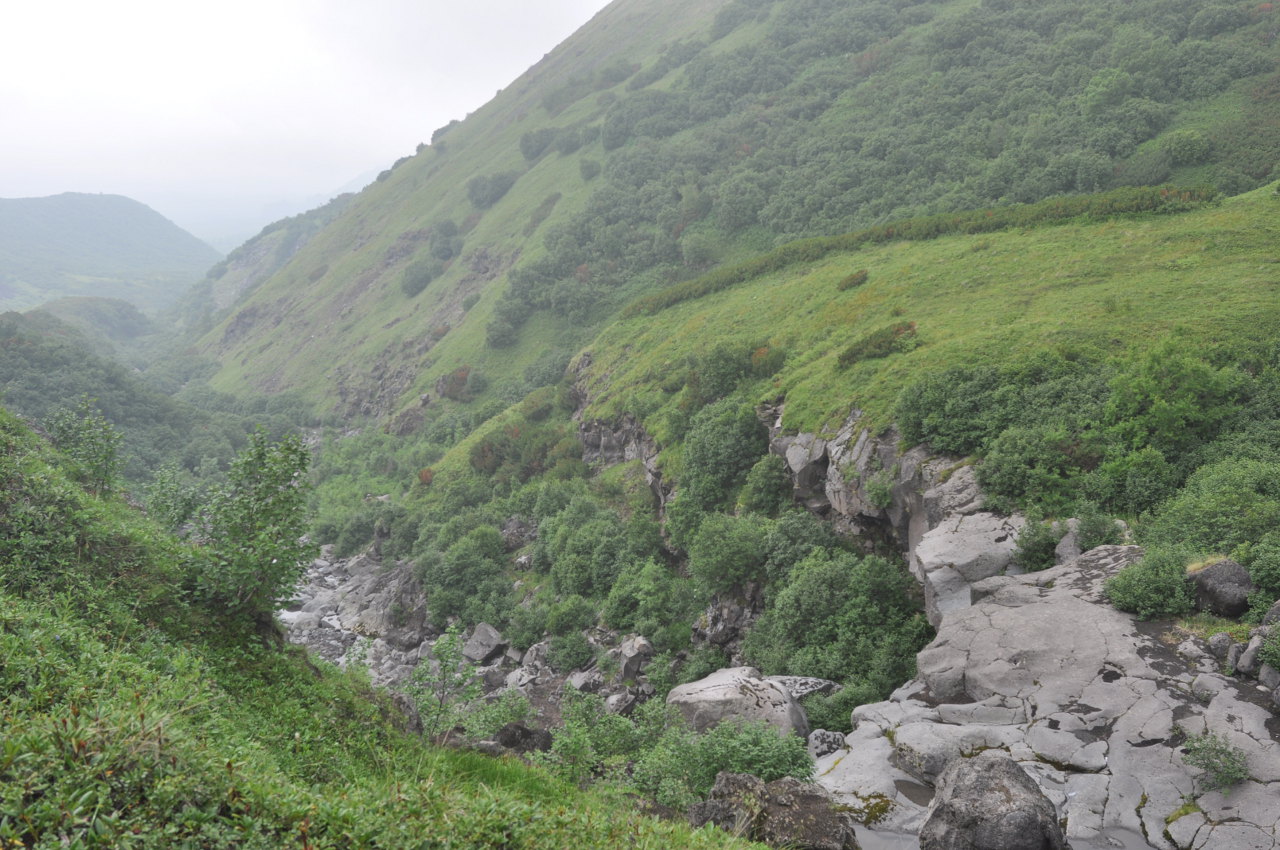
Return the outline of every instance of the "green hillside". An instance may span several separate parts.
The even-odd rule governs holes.
[[[384,416],[416,408],[444,375],[464,366],[488,379],[480,400],[517,398],[532,386],[524,371],[533,364],[562,365],[622,306],[642,295],[799,237],[834,234],[912,216],[1029,202],[1051,196],[1173,181],[1236,193],[1268,181],[1279,151],[1271,8],[1149,0],[1139,3],[1092,2],[899,4],[740,0],[690,5],[619,0],[479,111],[438,131],[415,155],[398,163],[199,343],[223,364],[214,384],[227,391],[301,389],[316,403],[349,415]]]
[[[66,193],[44,198],[0,199],[0,310],[24,310],[64,296],[94,296],[125,299],[151,314],[173,303],[220,258],[217,252],[141,203],[120,196]]]
[[[434,748],[412,733],[403,711],[361,678],[263,644],[220,602],[210,600],[198,575],[213,547],[181,543],[116,498],[90,496],[69,480],[61,459],[6,411],[0,409],[0,707],[0,840],[6,847],[163,848],[187,847],[434,848],[673,847],[722,848],[751,846],[717,830],[700,831],[643,817],[626,804],[586,793],[518,762]]]

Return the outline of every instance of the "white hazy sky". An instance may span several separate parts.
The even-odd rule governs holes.
[[[604,7],[609,0],[223,0],[215,3],[172,0],[7,0],[0,7],[0,197],[36,197],[70,191],[124,194],[146,203],[198,235],[216,242],[250,235],[267,222],[318,203],[358,176],[380,171],[430,137],[433,130],[476,109]]]

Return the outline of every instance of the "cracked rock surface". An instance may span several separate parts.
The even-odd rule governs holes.
[[[1142,555],[1136,546],[1108,546],[1095,549],[1061,566],[1025,576],[995,576],[972,585],[973,605],[945,613],[935,640],[918,655],[919,675],[884,702],[858,707],[846,747],[817,761],[816,780],[849,806],[861,809],[880,799],[893,804],[876,828],[914,833],[920,830],[933,786],[949,760],[991,749],[1005,750],[1026,770],[1053,804],[1073,847],[1088,847],[1141,836],[1151,848],[1231,850],[1280,848],[1280,724],[1267,706],[1267,696],[1250,685],[1220,674],[1212,655],[1195,641],[1166,646],[1155,629],[1110,606],[1101,595],[1104,580]],[[1182,745],[1187,736],[1207,731],[1221,734],[1247,754],[1250,778],[1227,793],[1200,793],[1196,770],[1185,763]]]

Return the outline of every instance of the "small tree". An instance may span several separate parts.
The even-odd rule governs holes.
[[[72,461],[74,474],[91,491],[98,494],[108,492],[114,484],[120,465],[118,450],[123,438],[119,431],[110,424],[87,396],[81,396],[76,407],[56,409],[44,424],[54,446]]]
[[[430,658],[421,660],[410,678],[406,691],[416,705],[425,735],[432,737],[448,731],[461,721],[466,706],[480,697],[482,688],[474,668],[463,656],[462,626],[455,622],[433,644]]]
[[[308,524],[306,478],[309,455],[300,438],[293,434],[272,445],[264,432],[260,430],[251,435],[249,444],[232,463],[226,485],[214,493],[199,519],[200,535],[206,545],[208,563],[197,580],[209,601],[225,606],[230,615],[251,617],[261,627],[268,626],[278,605],[288,597],[316,548],[303,538]]]

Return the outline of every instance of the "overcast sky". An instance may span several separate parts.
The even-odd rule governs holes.
[[[321,201],[357,177],[378,172],[428,139],[433,130],[478,108],[606,5],[608,0],[225,0],[213,3],[188,0],[14,0],[0,14],[0,197],[36,197],[68,191],[115,193],[141,200],[208,241],[248,236],[270,221]]]

